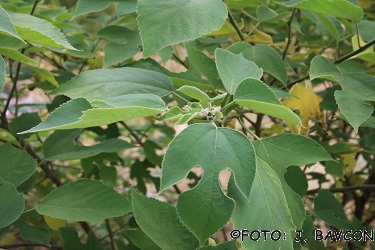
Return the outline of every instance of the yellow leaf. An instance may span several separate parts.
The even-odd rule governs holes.
[[[299,132],[296,124],[289,122],[287,122],[287,126],[289,127],[291,133],[296,134],[300,133]]]
[[[14,234],[15,233],[10,233],[8,234],[3,238],[0,240],[0,245],[7,245],[11,244],[15,242],[17,238],[16,237]]]
[[[234,27],[227,21],[225,21],[221,28],[218,30],[214,31],[208,35],[207,36],[219,35],[223,35],[236,34],[236,31]],[[236,25],[238,25],[240,30],[244,27],[244,23],[242,19],[241,18],[241,22]]]
[[[279,134],[284,133],[284,126],[281,124],[274,124],[270,127],[272,128],[267,128],[262,131],[262,134],[265,135]]]
[[[300,115],[302,119],[302,125],[306,128],[301,128],[300,134],[306,134],[308,130],[308,122],[310,118],[314,118],[320,121],[325,125],[324,116],[318,104],[322,101],[322,98],[315,94],[313,91],[307,90],[305,86],[301,84],[295,84],[291,90],[292,97],[287,98],[281,103],[285,106],[294,110],[300,110]]]
[[[64,220],[57,218],[53,218],[45,215],[43,216],[46,223],[52,230],[54,230],[58,231],[60,229],[58,228],[66,227],[65,220]]]
[[[259,29],[256,29],[252,32],[254,32],[254,35],[249,36],[246,40],[248,42],[261,43],[268,44],[272,44],[273,42],[273,40],[271,36],[263,32],[258,30]]]
[[[342,156],[344,166],[345,174],[350,175],[351,175],[354,169],[356,164],[355,155],[357,153],[352,153],[348,154],[340,154],[341,158]]]

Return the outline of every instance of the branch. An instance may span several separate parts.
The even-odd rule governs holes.
[[[287,54],[287,52],[291,43],[292,23],[292,21],[297,9],[295,8],[294,8],[289,21],[288,22],[288,38],[286,46],[282,56],[283,61],[284,60]]]
[[[375,190],[375,185],[363,184],[361,185],[352,186],[340,188],[333,188],[327,189],[330,191],[334,193],[336,193],[340,192],[341,193],[356,190]],[[310,190],[306,192],[306,195],[314,194],[318,192],[319,192],[320,188],[315,189],[311,190]]]
[[[48,249],[52,249],[63,250],[63,247],[56,245],[51,245],[51,247],[47,246],[43,244],[37,243],[21,243],[17,244],[1,245],[0,244],[0,249],[9,249],[23,247],[44,247]]]
[[[1,114],[1,122],[7,125],[8,123],[6,117],[6,113],[9,107],[10,102],[14,93],[15,92],[18,79],[21,66],[21,65],[20,61],[17,66],[16,74],[13,80],[13,85],[3,111]],[[34,13],[37,5],[41,0],[35,0],[30,13],[31,17]],[[20,54],[24,54],[24,53],[26,49],[22,49]]]
[[[356,50],[350,53],[349,53],[342,57],[332,62],[335,64],[338,64],[345,61],[354,56],[362,52],[375,44],[375,38],[374,38],[363,46]],[[300,82],[309,78],[309,75],[307,75],[302,77],[287,84],[287,87],[291,87],[292,86],[296,83]]]

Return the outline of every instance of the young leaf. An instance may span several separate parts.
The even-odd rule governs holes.
[[[0,4],[0,17],[1,23],[0,30],[0,34],[2,34],[16,38],[24,43],[26,42],[22,40],[22,39],[18,34],[9,16]]]
[[[35,172],[36,168],[36,161],[25,151],[19,150],[7,143],[7,144],[0,145],[0,159],[7,159],[6,161],[2,161],[0,165],[0,177],[5,181],[12,183],[16,187],[17,187],[24,182]]]
[[[173,107],[166,113],[161,117],[159,118],[155,118],[155,119],[160,121],[169,120],[175,120],[177,125],[182,124],[184,124],[188,122],[202,112],[202,107],[200,104],[196,103],[192,103],[193,104],[185,107],[189,108],[189,110],[188,111],[184,111],[180,109],[181,108],[177,106]]]
[[[90,157],[102,153],[115,152],[126,149],[131,148],[135,146],[125,141],[115,138],[105,140],[98,144],[91,146],[83,146],[74,144],[74,139],[82,132],[82,128],[73,130],[56,131],[47,138],[44,143],[42,149],[46,159],[51,160],[59,160],[76,159],[80,159]],[[60,143],[55,143],[58,141]]]
[[[200,101],[208,101],[210,98],[206,93],[195,87],[191,86],[184,86],[178,89],[177,90],[191,97]]]
[[[125,121],[136,117],[151,116],[155,115],[165,110],[164,102],[158,97],[153,95],[131,94],[130,95],[118,96],[98,102],[96,106],[102,106],[102,108],[94,108],[86,99],[82,98],[74,99],[65,103],[55,110],[41,123],[35,127],[22,132],[21,134],[56,129],[65,129],[84,128],[104,125],[113,123],[119,121]]]
[[[225,195],[222,190],[218,181],[219,173],[223,170],[229,168],[233,171],[235,182],[244,197],[248,198],[254,177],[255,169],[255,157],[253,147],[251,143],[247,137],[237,131],[226,128],[218,128],[210,124],[193,124],[180,133],[170,144],[165,155],[162,165],[162,175],[160,192],[171,186],[186,177],[192,168],[196,166],[201,166],[204,171],[202,178],[198,185],[193,189],[185,192],[179,196],[177,203],[177,210],[181,220],[197,237],[201,244],[211,235],[223,226],[229,219],[234,208],[234,202]]]
[[[292,87],[291,92],[290,92],[293,96],[285,99],[282,103],[285,106],[294,110],[300,110],[300,115],[302,119],[302,123],[303,127],[301,129],[300,134],[303,135],[307,133],[308,124],[309,118],[313,118],[321,122],[324,126],[325,124],[324,116],[321,110],[319,105],[323,100],[320,96],[316,95],[313,91],[307,90],[305,86],[301,84],[297,84]]]
[[[228,196],[235,200],[236,206],[232,216],[232,221],[235,229],[264,229],[272,231],[277,230],[281,230],[280,235],[282,240],[275,242],[269,239],[256,241],[251,240],[246,236],[241,244],[247,249],[292,249],[292,241],[290,232],[294,229],[292,219],[279,177],[266,162],[257,157],[257,164],[255,177],[248,201],[242,196],[231,177],[228,187]],[[263,235],[259,237],[263,239]]]
[[[289,109],[281,105],[274,92],[264,83],[259,80],[251,78],[249,78],[242,81],[237,88],[234,95],[233,100],[238,104],[252,109],[256,111],[276,117],[296,124],[301,125],[301,122],[297,115],[295,114]]]
[[[189,0],[139,0],[137,10],[139,27],[144,50],[143,57],[148,57],[155,53],[159,50],[169,45],[195,39],[204,34],[207,34],[220,28],[227,16],[227,10],[226,6],[222,1],[218,0],[193,1]]]
[[[251,78],[260,79],[264,71],[252,62],[244,58],[241,54],[237,55],[225,50],[219,49],[215,49],[215,55],[217,68],[224,85],[229,94],[233,95],[235,92],[237,87],[243,80],[247,78]]]
[[[15,26],[20,36],[25,40],[37,46],[46,46],[76,50],[73,46],[71,46],[62,33],[54,26],[50,23],[43,19],[39,18],[27,14],[14,13],[10,14],[11,19]]]
[[[73,99],[83,97],[89,101],[96,100],[102,100],[113,97],[131,94],[153,94],[159,96],[167,96],[173,89],[173,85],[168,77],[160,73],[143,69],[131,68],[118,68],[114,69],[103,69],[87,71],[78,75],[60,87],[51,92],[50,94],[63,94]]]
[[[158,200],[141,195],[132,190],[132,201],[135,218],[139,226],[146,234],[149,237],[162,249],[195,249],[200,245],[195,237],[180,221],[175,208],[169,204]]]
[[[60,218],[66,220],[81,221],[96,222],[111,217],[121,216],[132,211],[131,205],[127,199],[109,187],[101,183],[102,182],[87,179],[83,179],[78,181],[64,185],[55,189],[46,196],[36,208],[36,211],[41,214],[56,218]]]
[[[0,198],[1,202],[0,217],[0,228],[3,228],[9,225],[18,219],[21,215],[25,205],[25,203],[23,195],[18,193],[15,187],[12,183],[5,181],[0,177]],[[4,159],[6,158],[1,158]]]
[[[210,97],[204,92],[198,88],[197,87],[189,86],[184,86],[178,89],[178,91],[179,91],[190,97],[200,101],[200,104],[204,107],[202,108],[207,108],[209,103]]]
[[[305,219],[305,212],[303,203],[301,197],[294,192],[285,181],[284,176],[287,167],[294,165],[298,166],[319,161],[328,161],[333,160],[321,146],[313,140],[296,134],[281,134],[279,135],[252,142],[253,143],[258,157],[265,161],[277,174],[281,182],[284,193],[287,200],[288,206],[292,216],[293,223],[297,228],[301,228],[303,220]]]
[[[359,20],[363,18],[363,10],[359,7],[349,1],[345,0],[328,0],[324,1],[318,0],[291,0],[286,2],[274,1],[277,3],[289,7],[304,9],[313,11],[319,13],[326,14],[355,20]]]
[[[321,189],[318,194],[314,201],[314,210],[316,215],[326,222],[336,227],[343,229],[355,229],[350,223],[341,204],[336,198],[329,190]]]

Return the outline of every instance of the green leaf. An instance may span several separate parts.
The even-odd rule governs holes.
[[[204,92],[198,88],[197,87],[189,86],[182,86],[181,88],[177,89],[178,91],[183,93],[188,96],[197,100],[201,102],[201,105],[205,108],[209,107],[208,106],[208,103],[210,99],[210,97]]]
[[[257,7],[256,11],[258,19],[261,22],[275,18],[277,16],[277,12],[274,11],[266,6],[262,5],[261,5]]]
[[[197,38],[204,34],[208,34],[215,30],[219,29],[222,25],[227,16],[227,9],[225,4],[219,0],[194,1],[188,0],[139,0],[137,10],[140,33],[144,50],[143,57],[148,57],[155,53],[168,45],[175,44]]]
[[[63,246],[65,250],[66,249],[88,250],[99,250],[101,249],[100,242],[92,231],[91,229],[89,233],[88,232],[87,240],[86,244],[82,244],[77,232],[72,229],[64,227],[65,228],[59,228],[59,232],[64,242]]]
[[[341,23],[331,16],[327,15],[322,15],[324,14],[317,13],[317,16],[327,29],[329,33],[333,36],[336,41],[337,44],[343,36],[344,32],[342,26],[341,28]]]
[[[5,63],[3,58],[0,53],[0,93],[1,93],[3,88],[5,84],[6,78],[6,74]]]
[[[327,59],[321,56],[317,56],[311,61],[310,79],[312,80],[316,78],[323,78],[340,83],[342,90],[335,91],[335,98],[339,108],[343,114],[356,131],[358,133],[358,127],[370,117],[374,110],[372,106],[365,101],[375,101],[375,88],[374,77],[370,75],[362,73],[349,73],[343,74],[336,65]]]
[[[98,32],[97,35],[98,36],[106,39],[110,41],[105,45],[104,50],[105,55],[104,58],[104,67],[106,68],[112,65],[123,61],[132,57],[141,50],[137,47],[141,44],[141,41],[138,30],[134,30],[134,31],[122,26],[107,26]]]
[[[195,249],[200,245],[194,236],[180,221],[175,208],[171,205],[139,194],[132,190],[132,203],[133,205],[135,218],[139,226],[143,231],[149,237],[162,249]]]
[[[148,161],[154,164],[159,165],[162,163],[162,157],[157,154],[156,154],[155,150],[158,149],[162,149],[158,144],[150,140],[146,140],[143,144],[143,149]]]
[[[23,195],[18,193],[15,187],[12,183],[5,181],[0,177],[0,198],[1,202],[0,217],[0,228],[3,228],[9,225],[18,219],[21,215],[24,208],[24,203],[25,203]]]
[[[177,74],[173,72],[170,76],[172,81],[174,85],[181,86],[188,85],[198,87],[199,89],[203,89],[212,90],[217,88],[221,88],[222,84],[219,78],[219,74],[217,70],[215,62],[210,58],[206,55],[197,49],[190,46],[191,45],[186,44],[186,48],[190,64],[189,70],[186,72],[182,72]],[[204,78],[203,80],[202,75]]]
[[[73,50],[77,50],[71,46],[62,33],[54,26],[50,23],[43,19],[39,18],[26,14],[14,13],[10,14],[11,19],[15,26],[17,31],[21,38],[37,46],[47,46],[59,48],[63,48]]]
[[[250,108],[256,111],[282,119],[302,126],[301,121],[298,116],[289,109],[282,105],[277,98],[274,92],[264,83],[259,80],[251,78],[249,78],[242,81],[237,88],[233,98],[236,103],[243,106]]]
[[[306,137],[294,134],[281,134],[279,135],[252,142],[253,143],[258,157],[265,161],[277,174],[281,182],[282,186],[293,221],[293,223],[297,228],[301,228],[303,220],[305,219],[305,209],[301,197],[292,190],[284,179],[284,175],[287,167],[294,165],[299,166],[310,163],[314,163],[318,161],[330,161],[332,159],[322,147],[313,140]]]
[[[228,0],[228,7],[235,9],[242,9],[246,7],[256,7],[260,5],[267,5],[269,4],[269,0]]]
[[[1,34],[0,35],[0,40],[2,41],[0,45],[0,48],[4,48],[18,50],[27,47],[28,45],[20,40],[16,38],[8,36]]]
[[[314,201],[314,210],[316,215],[326,222],[336,227],[343,229],[355,229],[350,223],[341,204],[330,191],[325,189],[321,189],[318,194]]]
[[[164,102],[159,97],[152,95],[133,94],[131,95],[118,96],[111,98],[105,99],[99,102],[96,102],[96,106],[103,106],[99,108],[94,108],[86,99],[82,98],[74,99],[63,104],[53,112],[40,124],[28,130],[21,132],[21,134],[56,129],[65,129],[84,128],[104,125],[113,123],[119,121],[123,121],[138,117],[151,116],[159,113],[165,110]]]
[[[116,152],[122,150],[135,147],[135,146],[127,142],[117,138],[113,138],[108,140],[105,140],[98,144],[91,146],[82,146],[74,144],[76,136],[81,135],[82,129],[76,129],[72,130],[56,131],[47,138],[44,143],[42,147],[43,153],[45,155],[46,159],[51,161],[54,160],[80,159],[89,157],[103,153]],[[55,143],[58,141],[60,143]]]
[[[87,179],[83,179],[75,182],[64,185],[55,189],[48,194],[36,208],[37,212],[43,215],[47,215],[54,218],[60,218],[66,220],[96,222],[111,217],[121,216],[131,211],[132,209],[131,205],[127,199],[109,187],[101,183],[102,182]]]
[[[296,8],[310,10],[319,13],[326,14],[355,20],[359,20],[363,18],[363,11],[360,7],[355,5],[349,1],[345,0],[328,0],[324,1],[318,0],[292,0],[287,2],[280,2],[274,1],[277,3],[287,7],[291,7]]]
[[[232,170],[236,184],[245,198],[249,196],[255,171],[255,157],[252,145],[248,138],[243,134],[237,131],[226,128],[218,128],[211,124],[193,124],[180,133],[170,144],[164,157],[162,165],[162,175],[160,191],[162,191],[186,177],[190,170],[196,166],[200,166],[204,171],[202,178],[198,185],[193,189],[185,192],[180,195],[177,202],[177,210],[181,220],[197,237],[201,244],[209,237],[218,230],[229,220],[234,208],[234,202],[225,195],[221,189],[218,179],[221,171],[228,168]]]
[[[294,229],[291,214],[288,207],[287,201],[283,192],[282,185],[276,172],[270,168],[268,164],[259,158],[257,158],[257,164],[255,176],[248,201],[234,184],[232,177],[228,185],[228,196],[234,199],[237,204],[233,213],[232,220],[235,229],[255,229],[264,229],[272,231],[277,230],[281,231],[281,240],[275,242],[269,239],[263,241],[263,234],[260,241],[256,241],[250,240],[247,236],[241,244],[247,249],[292,249],[292,241],[290,231]]]
[[[131,45],[127,44],[119,44],[115,42],[108,42],[104,47],[104,54],[105,52],[104,60],[104,66],[102,67],[106,68],[110,67],[112,65],[119,63],[132,57],[140,51],[140,49],[136,46]]]
[[[43,68],[38,67],[27,64],[24,65],[29,68],[47,80],[56,87],[60,86],[59,85],[57,81],[55,79],[51,72],[52,71],[47,70]]]
[[[119,2],[117,6],[116,5],[116,10],[119,17],[123,15],[135,12],[137,7],[137,0],[127,0]]]
[[[299,194],[302,198],[304,196],[308,188],[308,182],[306,176],[306,175],[299,167],[295,166],[288,167],[284,177],[287,183],[295,193]],[[331,163],[331,160],[330,162],[327,163]]]
[[[162,249],[143,232],[138,230],[128,230],[127,229],[126,234],[135,245],[141,249],[145,249],[162,250]]]
[[[37,125],[41,122],[41,120],[37,112],[33,112],[35,113],[23,113],[19,116],[13,119],[9,124],[9,129],[13,136],[21,138],[29,138],[32,134],[33,133],[23,134],[16,134],[18,133],[29,129]]]
[[[123,10],[125,9],[129,9],[129,7],[134,8],[135,6],[134,1],[130,0],[79,0],[77,3],[73,17],[72,16],[73,19],[81,15],[93,12],[97,12],[103,10],[108,7],[109,4],[113,3],[117,3],[119,4],[116,8],[118,12],[119,15],[123,14],[127,14],[123,12],[131,13]],[[129,11],[132,9],[128,10]]]
[[[369,104],[365,101],[375,101],[375,79],[373,76],[361,73],[350,73],[348,74],[344,74],[344,79],[340,83],[343,91],[335,91],[335,98],[338,105],[343,114],[348,120],[351,125],[352,125],[356,132],[358,132],[358,127],[366,121],[370,117],[374,110],[371,104]]]
[[[229,94],[233,95],[235,92],[237,87],[243,80],[247,78],[251,78],[260,79],[264,71],[252,62],[244,58],[241,54],[237,55],[225,50],[219,49],[215,49],[215,55],[217,68],[224,85]]]
[[[254,62],[257,66],[261,68],[266,72],[272,75],[283,83],[285,84],[287,80],[287,72],[286,67],[280,55],[273,48],[268,45],[260,44],[253,46],[248,43],[243,42],[239,42],[230,46],[227,50],[235,54],[242,54],[244,58]]]
[[[50,94],[63,94],[73,99],[83,97],[89,101],[98,100],[102,100],[113,97],[131,94],[144,94],[148,93],[160,96],[167,96],[173,89],[173,85],[168,77],[160,73],[143,69],[131,68],[117,68],[115,69],[103,69],[87,71],[78,75],[60,87],[51,92]]]
[[[25,151],[17,149],[9,144],[0,145],[0,159],[7,159],[0,164],[0,175],[3,180],[11,183],[17,187],[25,181],[35,172],[36,168],[36,161]]]
[[[227,241],[223,243],[217,244],[219,245],[211,246],[212,245],[205,246],[198,248],[201,250],[236,250],[238,249],[235,240],[230,240],[232,241]]]
[[[0,30],[0,34],[2,34],[16,38],[24,43],[26,42],[22,40],[22,39],[18,34],[9,16],[0,4],[0,17],[1,23]]]
[[[28,240],[36,242],[39,242],[45,245],[50,246],[50,233],[47,229],[40,227],[32,226],[26,223],[26,221],[27,217],[23,215],[21,218],[14,223],[18,228],[20,230],[21,236],[24,240]]]
[[[172,46],[168,46],[166,47],[165,47],[157,52],[157,55],[159,55],[161,59],[164,64],[165,65],[170,58],[171,58],[174,51],[174,50]]]
[[[375,38],[375,35],[373,31],[375,30],[375,21],[369,20],[361,20],[359,23],[358,28],[360,36],[366,41],[369,41]]]
[[[35,60],[28,57],[19,52],[19,51],[11,49],[5,48],[0,48],[0,54],[4,56],[5,57],[11,58],[12,60],[23,63],[30,63],[37,64],[37,62]]]

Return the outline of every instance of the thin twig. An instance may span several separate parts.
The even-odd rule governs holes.
[[[243,128],[248,132],[257,140],[261,140],[261,138],[260,138],[252,131],[245,125],[241,117],[240,117],[236,120],[238,120]]]
[[[115,250],[116,249],[115,244],[113,237],[113,234],[110,226],[109,219],[105,219],[107,229],[109,238],[110,238],[111,248],[113,250]]]
[[[282,56],[283,61],[284,60],[287,54],[289,47],[291,43],[292,25],[292,21],[297,10],[298,9],[294,8],[289,21],[288,22],[288,38],[286,46]]]
[[[174,58],[183,66],[187,69],[189,69],[189,68],[184,61],[183,61],[174,53],[172,54],[173,58]]]
[[[175,92],[173,92],[171,93],[180,99],[186,102],[187,103],[191,103],[189,101],[180,95]]]
[[[228,17],[230,22],[235,29],[237,34],[238,34],[242,41],[245,41],[246,40],[244,36],[238,26],[228,6],[227,10],[228,8]]]
[[[375,190],[375,185],[363,184],[361,185],[351,186],[339,188],[333,188],[327,189],[330,191],[334,193],[336,193],[340,192],[341,193],[356,190]],[[306,192],[306,195],[310,195],[319,192],[320,188],[318,188],[316,189],[310,190]]]

